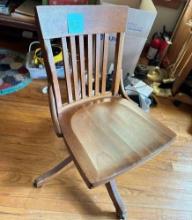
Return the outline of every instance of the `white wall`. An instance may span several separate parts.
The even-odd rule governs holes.
[[[179,17],[184,7],[184,3],[181,3],[180,7],[177,9],[173,9],[160,6],[156,6],[157,12],[157,16],[152,28],[152,29],[148,38],[148,40],[150,40],[152,36],[155,32],[162,32],[163,26],[165,23],[167,31],[173,31]]]

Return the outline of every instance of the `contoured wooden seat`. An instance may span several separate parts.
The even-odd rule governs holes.
[[[134,167],[162,150],[175,136],[173,132],[145,113],[124,94],[122,75],[122,61],[124,40],[127,20],[128,8],[123,6],[106,6],[38,6],[37,11],[41,40],[44,56],[45,64],[48,75],[50,109],[55,130],[58,136],[63,137],[71,156],[63,161],[55,167],[35,180],[36,187],[40,187],[44,182],[64,168],[69,162],[74,161],[75,164],[84,180],[89,188],[97,186],[104,183],[114,204],[119,218],[125,219],[126,209],[117,190],[114,179],[118,175]],[[61,92],[56,73],[51,42],[55,38],[59,39],[62,46],[67,98],[67,102],[63,103],[61,96]],[[113,62],[114,64],[114,70],[112,86],[106,90],[107,73],[109,61],[109,56],[114,54]],[[113,33],[113,39],[116,39],[114,48],[109,50],[109,36]]]
[[[129,169],[134,167],[160,151],[165,145],[171,141],[174,134],[167,128],[149,116],[133,103],[121,97],[108,97],[106,98],[101,98],[91,101],[89,101],[69,107],[63,111],[59,119],[64,137],[75,159],[78,163],[79,167],[84,178],[89,187],[93,187],[106,182]]]

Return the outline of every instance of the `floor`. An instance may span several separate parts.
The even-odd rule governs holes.
[[[40,81],[34,81],[30,86],[14,94],[0,97],[0,211],[0,220],[86,220],[95,219],[93,220],[115,219],[114,208],[104,186],[92,190],[88,190],[73,164],[70,164],[61,175],[52,180],[43,187],[39,189],[33,188],[32,183],[33,179],[60,161],[68,155],[66,148],[62,140],[57,138],[53,130],[48,107],[47,96],[41,93],[41,88],[47,83]],[[117,178],[117,183],[121,194],[128,208],[129,216],[129,220],[192,220],[192,120],[191,107],[184,105],[177,108],[168,99],[158,99],[158,107],[151,109],[150,114],[165,124],[177,133],[177,137],[174,143],[166,150],[154,159],[148,162],[144,165],[129,172]]]
[[[31,85],[21,91],[14,94],[0,97],[0,212],[0,220],[102,220],[115,219],[114,208],[104,186],[89,190],[85,185],[73,164],[68,165],[64,172],[41,188],[37,189],[33,188],[32,183],[34,178],[55,165],[68,155],[67,150],[62,140],[57,138],[54,133],[49,113],[47,96],[42,94],[41,90],[46,83],[45,81],[34,81]],[[177,133],[177,137],[174,143],[158,156],[141,167],[135,169],[117,178],[117,183],[121,194],[127,206],[129,214],[129,220],[192,220],[192,108],[186,105],[181,105],[178,109],[168,99],[159,99],[157,108],[151,109],[150,114],[161,121]],[[27,45],[20,41],[16,42],[0,37],[0,46],[24,52],[27,52]]]

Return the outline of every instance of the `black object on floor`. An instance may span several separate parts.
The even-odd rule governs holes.
[[[134,102],[138,104],[139,107],[141,107],[141,105],[139,95],[129,95],[129,98],[133,100]]]
[[[151,101],[151,103],[150,107],[156,107],[158,103],[157,102],[154,96],[152,95],[149,97]]]
[[[11,69],[9,64],[0,64],[0,71],[7,71]]]
[[[135,70],[134,74],[137,79],[144,80],[147,78],[148,69],[147,66],[143,65],[137,65],[136,69]]]
[[[173,87],[173,82],[163,83],[163,81],[159,87],[160,88],[165,89],[169,89]]]

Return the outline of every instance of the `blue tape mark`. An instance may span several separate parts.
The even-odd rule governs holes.
[[[67,17],[68,33],[71,34],[80,34],[84,32],[84,15],[82,14],[74,13],[70,13],[72,14],[68,14]]]

